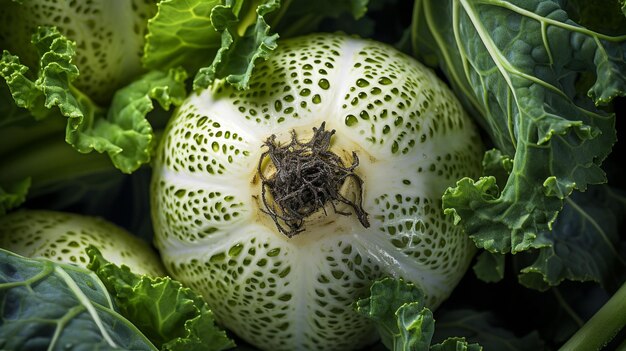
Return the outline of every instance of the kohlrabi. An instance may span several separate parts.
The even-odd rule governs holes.
[[[256,347],[275,350],[336,350],[357,349],[377,339],[372,323],[354,311],[352,303],[367,293],[372,280],[391,275],[414,283],[425,292],[427,306],[434,309],[447,297],[464,274],[474,252],[470,239],[442,211],[441,197],[445,189],[463,176],[479,175],[483,148],[474,126],[448,88],[429,69],[385,44],[338,35],[320,34],[282,41],[272,57],[256,66],[248,90],[240,91],[222,81],[190,97],[172,118],[157,153],[152,184],[152,207],[157,245],[170,275],[204,294],[219,321]]]
[[[86,248],[92,246],[98,249],[107,260],[115,264],[128,266],[134,273],[155,276],[163,276],[164,272],[158,257],[148,244],[119,227],[103,219],[75,214],[55,211],[31,210],[22,210],[0,217],[0,247],[26,257],[44,257],[56,262],[61,262],[73,264],[84,267],[89,263],[89,259]]]

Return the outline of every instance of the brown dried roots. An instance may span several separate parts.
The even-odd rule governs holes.
[[[314,134],[310,141],[304,143],[297,140],[295,131],[293,131],[290,143],[284,146],[277,143],[275,135],[270,136],[264,144],[269,149],[261,155],[258,167],[259,176],[262,182],[262,199],[265,209],[261,210],[272,218],[280,232],[291,238],[304,230],[303,225],[306,218],[320,209],[327,215],[325,204],[330,203],[335,213],[342,215],[349,216],[351,212],[344,212],[337,209],[337,203],[342,203],[351,207],[361,224],[365,227],[369,227],[367,214],[362,207],[362,189],[363,181],[354,171],[359,163],[356,153],[352,152],[353,160],[351,165],[346,167],[339,156],[329,150],[331,138],[336,131],[325,131],[325,122],[318,128],[313,128]],[[357,197],[356,201],[348,199],[340,193],[341,186],[349,179],[356,182],[357,190]],[[262,171],[262,164],[265,157],[269,158],[277,170],[267,178]],[[267,190],[272,195],[273,205],[268,198]]]

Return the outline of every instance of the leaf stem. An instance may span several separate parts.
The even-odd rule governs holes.
[[[626,324],[626,283],[624,283],[616,293],[601,307],[599,311],[586,322],[558,351],[578,351],[601,350]]]

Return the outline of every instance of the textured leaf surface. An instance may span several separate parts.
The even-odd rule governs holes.
[[[483,1],[466,0],[440,2],[416,1],[413,32],[414,50],[426,62],[438,62],[467,108],[479,119],[502,154],[512,158],[512,168],[502,188],[498,188],[495,181],[485,178],[475,181],[462,180],[443,200],[448,213],[454,213],[479,246],[493,252],[506,253],[544,247],[551,243],[548,236],[565,199],[575,190],[585,190],[588,184],[602,183],[606,180],[600,164],[610,151],[615,139],[614,115],[602,111],[593,104],[606,104],[626,91],[626,36],[613,36],[595,32],[572,21],[558,2],[536,0],[530,1]],[[587,72],[593,72],[594,77],[585,85]]]
[[[223,5],[217,6],[212,13],[211,20],[216,30],[221,33],[221,45],[212,64],[199,70],[194,80],[194,89],[206,88],[216,79],[225,79],[239,89],[247,89],[256,60],[266,60],[277,47],[278,34],[273,33],[265,18],[267,14],[277,10],[281,3],[277,0],[264,0],[254,10],[254,22],[249,25],[247,17],[252,16],[241,9],[243,1],[239,0],[229,0]]]
[[[362,17],[367,10],[367,0],[318,1],[314,2],[301,0],[284,1],[270,0],[257,1],[243,0],[204,1],[194,0],[169,0],[160,2],[158,14],[149,21],[143,60],[145,67],[153,69],[163,69],[179,65],[185,67],[190,73],[195,75],[194,89],[202,89],[208,87],[215,79],[224,79],[240,89],[247,89],[255,65],[269,57],[276,48],[279,35],[285,38],[318,31],[322,21],[326,19],[336,19],[343,15],[349,15],[356,19]]]
[[[34,47],[30,45],[31,37],[40,26],[54,26],[62,34],[77,44],[78,50],[72,61],[82,73],[73,81],[76,87],[99,104],[108,104],[115,91],[143,73],[140,60],[144,43],[147,21],[156,11],[156,1],[151,0],[107,1],[74,2],[70,1],[47,1],[43,0],[21,1],[2,0],[0,6],[0,41],[3,47],[21,58],[23,64],[29,67],[37,67],[40,55]]]
[[[384,344],[389,350],[428,350],[434,331],[434,320],[431,311],[425,307],[423,292],[414,285],[403,281],[389,278],[385,278],[373,283],[370,289],[370,296],[365,299],[358,300],[355,307],[357,312],[373,320]]]
[[[521,270],[520,282],[529,287],[541,290],[545,290],[552,286],[556,286],[564,280],[583,281],[592,281],[597,282],[608,288],[618,285],[623,277],[623,273],[626,269],[626,256],[619,250],[624,240],[621,231],[620,224],[626,216],[626,196],[606,186],[595,186],[590,188],[584,193],[576,193],[565,201],[564,209],[555,223],[551,235],[551,246],[539,250],[533,262]]]
[[[162,350],[218,351],[234,347],[234,343],[227,337],[225,332],[216,326],[211,310],[201,296],[184,287],[178,282],[166,277],[153,278],[145,275],[140,276],[131,272],[127,266],[118,267],[104,259],[97,249],[92,247],[87,250],[90,258],[89,268],[95,271],[112,295],[122,314],[144,333],[148,338]]]
[[[152,99],[157,100],[163,108],[167,109],[172,103],[179,104],[186,95],[184,84],[186,74],[182,71],[174,69],[167,73],[156,71],[150,72],[116,93],[111,106],[108,112],[96,105],[91,99],[72,84],[79,75],[78,68],[72,63],[75,56],[75,44],[63,36],[54,28],[42,27],[32,39],[39,52],[40,64],[36,80],[31,80],[28,67],[21,64],[18,58],[5,51],[0,66],[0,73],[5,79],[17,105],[27,109],[37,118],[44,118],[56,114],[55,107],[67,118],[66,141],[78,151],[84,153],[94,151],[109,154],[117,168],[126,173],[130,173],[149,160],[152,144],[152,128],[145,118],[147,113],[153,109]]]
[[[189,72],[196,72],[198,68],[209,65],[221,45],[220,33],[216,31],[211,22],[211,10],[222,2],[218,0],[205,1],[199,0],[165,0],[159,2],[157,15],[148,21],[148,33],[146,37],[146,44],[142,60],[144,65],[149,69],[164,69],[182,66]]]
[[[75,345],[75,350],[157,350],[133,325],[117,313],[109,295],[102,283],[94,273],[83,268],[62,264],[57,264],[45,259],[28,259],[0,249],[0,297],[3,318],[0,330],[0,345],[6,350],[23,350],[62,349],[69,345]]]

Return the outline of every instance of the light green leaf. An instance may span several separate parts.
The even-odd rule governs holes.
[[[136,326],[154,343],[162,350],[196,350],[201,351],[224,350],[235,346],[223,330],[216,326],[213,314],[201,296],[168,277],[158,277],[140,276],[133,273],[125,266],[119,267],[106,261],[95,248],[91,247],[87,250],[90,257],[89,268],[93,270],[102,280],[113,297],[122,314]]]
[[[373,321],[381,337],[382,342],[389,350],[428,350],[434,330],[434,322],[431,311],[424,306],[424,296],[422,291],[413,284],[390,278],[384,278],[373,283],[370,289],[370,297],[356,301],[355,311]]]
[[[488,251],[483,251],[477,258],[475,265],[473,266],[473,270],[477,277],[483,281],[488,282],[498,282],[504,278],[505,262],[505,256],[501,254],[496,253],[492,253]]]
[[[207,87],[216,79],[225,79],[239,89],[247,88],[256,61],[268,58],[277,46],[278,34],[273,34],[265,19],[266,15],[280,8],[280,0],[263,0],[253,11],[253,15],[246,11],[242,11],[242,6],[245,5],[243,0],[227,0],[224,5],[217,6],[213,9],[211,20],[216,30],[221,33],[221,45],[212,64],[199,70],[194,80],[194,89],[202,89]]]
[[[165,69],[182,66],[189,72],[196,72],[200,67],[209,66],[221,44],[221,34],[216,31],[211,22],[211,12],[215,6],[221,4],[219,0],[204,1],[200,0],[166,0],[159,2],[157,15],[148,21],[148,33],[146,37],[146,43],[142,60],[145,67],[149,69]]]
[[[52,350],[61,349],[69,345],[80,345],[82,349],[99,350],[157,350],[130,322],[117,313],[109,295],[102,283],[93,272],[72,265],[60,264],[44,259],[28,259],[0,249],[0,298],[3,308],[3,319],[0,331],[0,345],[7,350]]]
[[[106,142],[119,148],[119,152],[109,152],[111,159],[117,168],[126,173],[131,173],[145,163],[149,162],[154,144],[154,135],[152,127],[146,117],[154,108],[153,101],[157,101],[164,110],[169,110],[172,105],[177,106],[182,103],[187,94],[185,87],[186,72],[180,68],[172,68],[168,72],[158,71],[149,72],[115,94],[106,119],[100,120],[89,133],[95,138],[101,138]]]
[[[18,58],[5,51],[0,66],[0,73],[5,79],[17,105],[27,109],[37,118],[59,115],[53,108],[57,107],[60,114],[68,118],[65,137],[66,141],[81,153],[88,153],[94,150],[101,153],[108,153],[117,168],[126,173],[130,173],[149,160],[153,136],[152,129],[145,117],[153,108],[152,100],[157,100],[164,109],[168,109],[171,104],[180,104],[186,95],[184,84],[186,74],[181,69],[173,69],[166,73],[158,71],[149,72],[115,94],[110,108],[108,112],[98,106],[74,86],[73,82],[79,74],[77,67],[72,64],[75,54],[75,44],[60,34],[55,28],[41,27],[33,37],[33,42],[40,53],[40,68],[34,81],[28,77],[28,67],[21,65]]]

